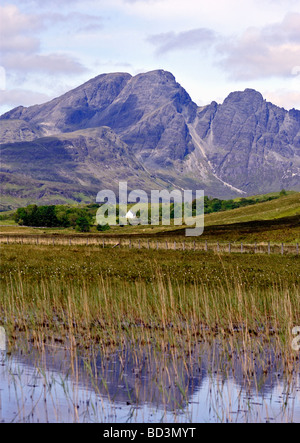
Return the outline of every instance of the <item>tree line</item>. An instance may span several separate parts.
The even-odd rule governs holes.
[[[49,228],[54,227],[59,227],[66,228],[71,227],[81,232],[88,232],[93,223],[94,212],[93,207],[94,205],[80,208],[74,207],[69,207],[61,205],[42,206],[30,205],[25,208],[19,208],[15,214],[14,219],[19,225],[37,227],[45,227]]]
[[[99,204],[91,204],[84,207],[72,207],[61,205],[40,206],[36,205],[30,205],[25,208],[19,208],[14,215],[14,220],[20,225],[26,226],[52,228],[50,227],[73,228],[80,232],[89,232],[91,228],[95,223],[96,212],[99,207]],[[216,198],[211,198],[204,196],[204,213],[207,214],[235,209],[279,198],[267,196],[258,198],[242,198],[238,200],[223,200]],[[170,218],[174,220],[175,212],[175,205],[171,202],[170,209]],[[109,226],[102,226],[98,225],[97,229],[101,231],[109,230]],[[194,201],[193,206],[193,216],[196,209],[196,204]],[[117,217],[119,214],[118,205],[116,209]],[[163,212],[160,209],[160,218]],[[283,190],[280,195],[285,195]],[[151,218],[151,211],[148,217]]]

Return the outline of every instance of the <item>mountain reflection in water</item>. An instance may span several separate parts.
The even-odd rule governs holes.
[[[6,355],[3,351],[0,358],[0,422],[103,422],[107,423],[128,422],[144,422],[148,423],[165,422],[191,423],[227,421],[240,422],[272,422],[300,421],[300,388],[299,367],[288,377],[284,374],[282,362],[276,353],[268,351],[267,364],[260,364],[260,358],[252,357],[253,370],[245,370],[245,363],[249,364],[249,355],[234,352],[230,355],[224,353],[220,345],[212,346],[205,345],[196,347],[184,355],[172,350],[160,352],[148,347],[115,349],[108,352],[100,352],[82,355],[65,349],[48,347],[42,352],[33,349],[26,355],[21,352]]]

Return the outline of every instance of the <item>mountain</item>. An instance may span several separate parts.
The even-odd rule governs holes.
[[[260,93],[247,88],[244,92],[235,92],[230,94],[221,106],[214,103],[198,112],[196,130],[200,138],[207,157],[215,172],[218,177],[245,191],[249,194],[256,194],[275,191],[283,188],[300,190],[300,111],[295,110],[287,111],[265,101]]]
[[[300,111],[295,110],[287,111],[265,101],[260,93],[250,89],[230,94],[222,105],[214,102],[207,106],[198,107],[170,73],[160,70],[134,76],[124,73],[104,74],[45,104],[28,107],[18,107],[0,117],[0,131],[1,165],[0,174],[2,207],[14,207],[37,200],[44,203],[68,201],[95,201],[97,192],[105,188],[117,190],[119,181],[127,180],[131,189],[204,189],[207,195],[225,198],[276,191],[282,188],[300,190]]]

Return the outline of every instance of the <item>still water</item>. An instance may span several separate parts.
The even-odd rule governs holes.
[[[257,422],[300,422],[300,381],[299,366],[289,375],[285,374],[280,357],[274,352],[269,351],[264,363],[258,355],[250,354],[252,361],[249,367],[249,355],[245,356],[234,352],[230,355],[223,352],[221,346],[216,345],[212,347],[204,345],[191,350],[184,356],[170,350],[158,351],[146,347],[114,349],[83,354],[57,347],[46,347],[41,351],[33,349],[25,353],[20,350],[10,353],[0,350],[0,422],[60,422],[147,423]],[[248,371],[252,364],[253,370]]]

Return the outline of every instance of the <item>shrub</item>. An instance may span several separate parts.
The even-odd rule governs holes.
[[[97,227],[97,231],[102,232],[104,232],[110,230],[110,226],[108,224],[104,225],[103,226],[98,224]]]
[[[76,230],[80,232],[89,232],[90,230],[91,225],[90,220],[89,218],[85,216],[80,216],[76,221]]]

